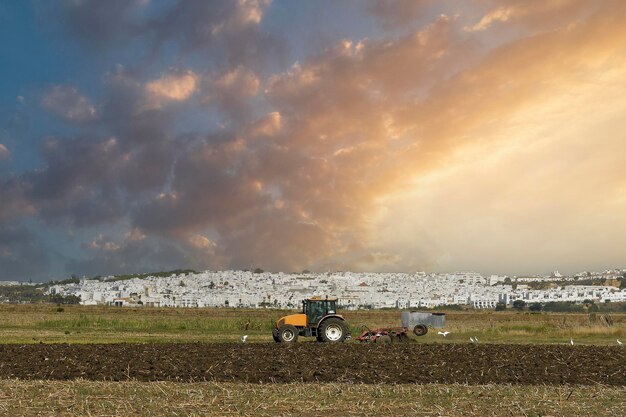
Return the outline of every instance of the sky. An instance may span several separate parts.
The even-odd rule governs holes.
[[[253,269],[290,272],[303,271],[444,272],[462,270],[515,275],[626,268],[626,2],[619,0],[344,0],[289,1],[285,0],[30,0],[0,3],[0,280],[50,280],[74,275],[91,276],[189,268],[198,270]]]

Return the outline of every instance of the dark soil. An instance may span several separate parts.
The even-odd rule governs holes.
[[[0,345],[0,378],[68,380],[79,378],[91,380],[188,381],[223,381],[261,383],[310,382],[393,383],[460,383],[477,384],[500,383],[523,384],[601,384],[626,387],[626,349],[618,346],[512,345],[436,344],[398,344],[384,345],[347,343],[343,344],[299,343],[294,345],[270,344],[198,344],[114,344],[70,345],[66,344]]]

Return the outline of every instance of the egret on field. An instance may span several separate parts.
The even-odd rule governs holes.
[[[570,338],[570,343],[573,347],[574,343],[574,342],[572,338]]]
[[[622,343],[618,338],[617,340],[617,344],[619,345],[623,345],[623,341]]]
[[[468,338],[470,339],[470,342],[475,343],[478,341],[472,337]]]
[[[443,336],[445,337],[450,333],[449,331],[445,331],[443,332],[439,331],[438,334]]]
[[[245,343],[247,341],[248,335],[242,335],[240,339],[242,343]]]

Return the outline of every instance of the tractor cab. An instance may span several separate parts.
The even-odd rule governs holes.
[[[331,315],[336,315],[336,299],[332,299],[310,298],[312,299],[303,300],[302,303],[303,307],[302,314],[306,314],[307,318],[307,325],[310,327],[318,327],[318,324],[322,318]]]
[[[336,313],[336,309],[337,299],[314,297],[302,301],[302,313],[285,316],[277,320],[275,328],[273,330],[273,337],[276,342],[293,342],[297,341],[298,336],[309,337],[316,337],[318,341],[333,342],[337,342],[344,341],[349,335],[349,329],[345,322],[344,318]]]

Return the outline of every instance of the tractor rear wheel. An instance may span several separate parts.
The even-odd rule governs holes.
[[[295,326],[288,324],[280,326],[278,336],[280,342],[287,343],[295,343],[298,338],[298,331]]]
[[[413,332],[416,336],[421,336],[425,335],[428,331],[428,327],[425,325],[423,324],[419,324],[414,327]]]
[[[343,320],[336,318],[332,317],[323,321],[319,328],[320,332],[319,333],[322,341],[327,342],[341,342],[345,340],[348,335],[348,328]]]

